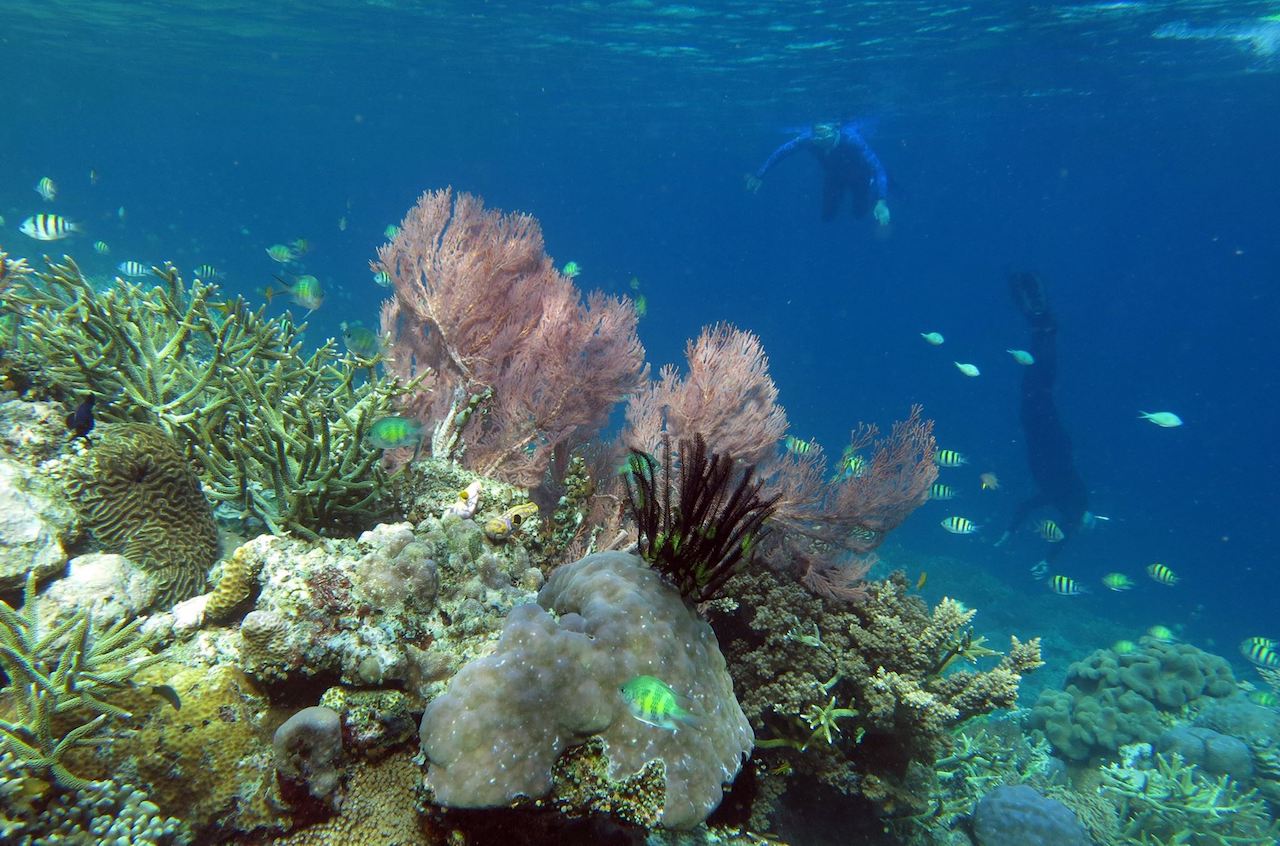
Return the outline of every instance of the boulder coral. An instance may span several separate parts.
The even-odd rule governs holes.
[[[618,552],[597,553],[554,572],[534,603],[513,608],[494,652],[461,668],[443,696],[428,704],[421,726],[421,739],[429,764],[427,780],[437,802],[450,807],[503,807],[523,796],[539,798],[552,790],[553,767],[563,751],[596,735],[603,740],[610,779],[638,772],[653,760],[663,762],[667,787],[660,823],[667,828],[689,828],[703,821],[720,804],[724,784],[732,781],[752,747],[753,733],[734,696],[732,681],[712,631],[672,587],[634,555]],[[671,731],[637,720],[617,691],[621,684],[638,675],[657,675],[670,686],[695,716],[693,722]]]
[[[1109,649],[1100,649],[1069,667],[1062,691],[1044,690],[1031,712],[1030,725],[1041,730],[1059,754],[1071,760],[1084,761],[1094,755],[1117,751],[1121,746],[1138,742],[1154,742],[1166,729],[1160,714],[1174,713],[1187,706],[1232,696],[1237,686],[1229,665],[1223,658],[1205,652],[1189,644],[1161,642],[1145,637],[1139,650],[1121,655]]]

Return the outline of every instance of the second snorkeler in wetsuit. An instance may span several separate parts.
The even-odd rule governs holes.
[[[1083,528],[1091,527],[1094,518],[1088,509],[1088,495],[1085,483],[1075,467],[1071,440],[1058,414],[1053,394],[1057,373],[1057,324],[1049,309],[1042,282],[1035,273],[1018,271],[1009,277],[1010,294],[1031,327],[1030,351],[1034,360],[1025,370],[1021,387],[1020,416],[1026,442],[1029,469],[1037,489],[1034,495],[1019,504],[1007,529],[996,545],[1001,544],[1039,508],[1051,507],[1057,511],[1064,540],[1054,544],[1047,557],[1050,561],[1060,553],[1066,542]]]

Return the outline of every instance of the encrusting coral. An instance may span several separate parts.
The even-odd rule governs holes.
[[[71,499],[88,529],[107,550],[119,553],[156,576],[159,586],[158,602],[166,608],[203,590],[207,573],[219,555],[218,531],[199,479],[171,437],[157,427],[133,422],[98,427],[94,446],[64,462],[60,471]]]
[[[267,320],[264,307],[252,312],[242,299],[219,300],[217,286],[196,279],[188,288],[171,264],[154,270],[159,284],[149,289],[119,279],[108,291],[96,291],[69,257],[16,285],[6,302],[20,314],[19,351],[38,363],[43,381],[56,393],[90,392],[103,399],[94,411],[103,422],[142,422],[157,425],[176,437],[199,466],[210,499],[262,520],[273,532],[292,531],[307,537],[364,527],[378,511],[385,476],[379,466],[383,454],[365,441],[371,423],[392,411],[396,399],[411,387],[388,377],[360,381],[370,362],[338,353],[332,339],[304,357],[300,328],[286,315]]]

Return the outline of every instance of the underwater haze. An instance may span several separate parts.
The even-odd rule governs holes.
[[[217,267],[221,284],[257,303],[291,277],[266,249],[305,238],[305,270],[324,283],[326,299],[308,318],[308,342],[339,335],[342,321],[375,326],[388,289],[375,284],[368,262],[423,191],[448,186],[482,196],[488,207],[537,216],[555,265],[577,262],[579,287],[646,298],[640,333],[653,367],[682,362],[685,342],[706,325],[725,320],[761,336],[795,437],[820,441],[834,457],[860,420],[887,426],[920,402],[942,448],[963,452],[969,464],[940,472],[957,499],[921,506],[883,551],[889,564],[928,573],[928,592],[966,599],[971,576],[1003,584],[1000,625],[1045,638],[1051,685],[1074,656],[1160,623],[1252,674],[1235,644],[1276,628],[1280,592],[1277,326],[1280,316],[1280,6],[1266,2],[782,2],[515,2],[375,0],[342,2],[6,0],[0,20],[0,246],[17,256],[70,253],[91,276],[114,276],[121,261]],[[1005,350],[1030,348],[1030,332],[1006,281],[1016,270],[1038,273],[1057,325],[1057,403],[1093,513],[1107,518],[1054,551],[1052,568],[1090,589],[1058,597],[1035,567],[1050,547],[1027,526],[997,547],[1019,501],[1034,495],[1019,407],[1024,369]],[[780,161],[754,193],[744,183],[778,146],[819,122],[853,120],[888,172],[888,224],[842,210],[822,220],[822,171],[809,155]],[[18,232],[22,220],[53,211],[83,227],[67,240],[38,242]],[[1109,623],[1096,642],[1054,643],[1079,612]],[[1133,574],[1135,590],[1113,593],[1099,579],[1113,570]],[[1156,585],[1143,571],[1157,561],[1177,571],[1177,586]],[[939,526],[954,513],[981,527],[966,537]],[[1184,425],[1158,427],[1139,413],[1173,411]],[[33,190],[44,176],[59,186],[52,203]],[[276,292],[270,311],[308,310]],[[982,472],[997,474],[1000,490],[981,490]],[[952,362],[975,363],[981,374],[968,379]]]

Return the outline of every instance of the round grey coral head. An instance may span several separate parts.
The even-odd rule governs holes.
[[[421,740],[429,760],[428,781],[439,804],[457,807],[499,807],[521,796],[541,797],[551,789],[551,768],[565,748],[598,734],[604,742],[612,779],[633,774],[654,758],[664,761],[667,781],[662,824],[670,828],[689,828],[703,821],[721,801],[724,784],[732,781],[754,745],[751,728],[735,698],[726,665],[711,628],[642,560],[624,552],[598,553],[555,570],[539,595],[537,603],[513,608],[494,652],[463,667],[445,693],[428,705],[421,726]],[[652,675],[669,684],[696,719],[671,731],[635,719],[617,689],[636,675]]]

